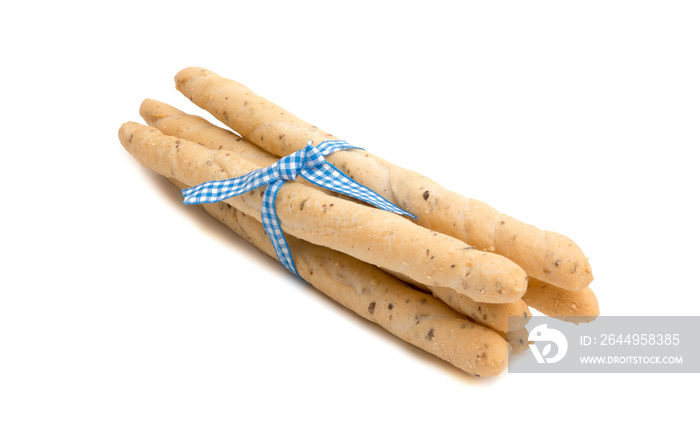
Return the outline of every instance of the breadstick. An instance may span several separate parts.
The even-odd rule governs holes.
[[[528,288],[523,299],[528,305],[547,315],[569,321],[580,322],[587,322],[595,319],[600,313],[598,300],[589,286],[576,291],[570,291],[556,287],[542,281],[530,278],[528,284]]]
[[[157,128],[165,134],[189,140],[203,145],[208,148],[235,152],[247,160],[273,163],[279,159],[270,155],[258,147],[237,136],[230,131],[217,127],[201,117],[187,114],[167,104],[153,100],[147,99],[142,102],[140,109],[140,114],[149,125]],[[523,317],[522,326],[526,324],[531,314],[524,301],[520,300],[511,303],[495,304],[479,303],[464,295],[455,294],[453,289],[420,285],[419,287],[430,292],[449,306],[485,326],[502,331],[507,331],[509,327],[508,322],[509,317]],[[511,330],[515,328],[511,321]]]
[[[569,290],[577,290],[589,285],[593,278],[589,262],[579,247],[570,239],[560,234],[539,229],[500,213],[485,203],[464,197],[441,186],[418,173],[401,168],[364,151],[345,151],[330,155],[327,159],[352,178],[378,193],[393,203],[418,216],[416,222],[425,227],[452,236],[483,250],[500,254],[520,265],[530,276]],[[176,88],[196,104],[210,113],[253,143],[278,156],[282,157],[300,149],[310,140],[316,145],[323,141],[337,138],[298,118],[282,108],[257,95],[241,84],[224,78],[206,69],[192,67],[181,71],[175,76]]]
[[[421,291],[432,294],[450,307],[482,325],[501,332],[523,328],[532,316],[527,304],[521,299],[514,302],[497,304],[478,302],[464,295],[455,295],[452,289],[436,286],[430,287],[411,280],[401,274],[385,271],[409,285]]]
[[[510,349],[509,351],[511,355],[518,354],[522,353],[528,349],[529,349],[529,333],[527,328],[523,327],[518,329],[507,332],[496,331],[508,342]]]
[[[139,113],[149,126],[155,127],[160,130],[163,134],[180,138],[199,143],[210,149],[217,150],[229,151],[241,158],[262,167],[266,167],[278,161],[279,157],[273,155],[232,132],[214,125],[201,117],[187,114],[167,104],[150,99],[145,99],[140,106]],[[335,192],[317,186],[301,177],[297,177],[296,181],[321,191],[332,196],[339,197],[363,204],[363,202],[347,197]]]
[[[287,240],[300,276],[329,297],[366,319],[379,325],[401,339],[452,364],[463,371],[478,376],[490,376],[498,374],[506,367],[508,344],[495,332],[471,322],[431,296],[414,290],[377,268],[341,253],[288,236]],[[260,222],[224,202],[202,205],[205,210],[240,236],[271,257],[276,258],[275,252]],[[180,189],[187,186],[171,179]]]
[[[518,325],[522,327],[526,325],[532,315],[527,304],[522,300],[509,303],[491,303],[477,302],[467,296],[461,295],[456,295],[449,289],[437,286],[433,286],[430,290],[434,296],[440,299],[454,309],[473,319],[475,321],[483,325],[496,330],[507,331],[510,319],[511,328],[518,320]]]
[[[151,99],[145,99],[140,106],[139,113],[146,123],[160,130],[165,135],[173,136],[202,144],[208,148],[234,152],[238,156],[259,166],[268,166],[278,161],[280,158],[265,151],[241,137],[230,131],[214,125],[202,117],[187,114],[167,104]]]
[[[464,294],[483,302],[513,302],[521,297],[527,285],[527,276],[521,268],[502,256],[479,251],[456,239],[421,227],[400,216],[330,196],[312,188],[293,182],[287,182],[278,192],[275,206],[282,229],[289,234],[316,244],[335,249],[359,259],[402,274],[421,283],[454,289],[456,294]],[[163,175],[174,178],[186,184],[196,184],[244,175],[260,167],[227,152],[215,151],[193,142],[164,135],[155,128],[129,122],[120,127],[119,136],[123,146],[145,166]],[[259,219],[262,202],[262,190],[257,189],[226,201],[235,207]]]

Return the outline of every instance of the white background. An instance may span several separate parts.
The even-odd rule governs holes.
[[[0,300],[0,430],[118,430],[329,429],[470,429],[605,428],[618,421],[631,430],[670,425],[695,416],[697,396],[682,391],[700,384],[698,374],[509,374],[478,380],[408,345],[340,307],[210,219],[200,208],[182,206],[178,192],[167,182],[138,165],[116,139],[120,123],[137,120],[141,99],[153,98],[210,118],[175,90],[172,77],[183,67],[202,66],[238,81],[321,128],[524,221],[572,237],[589,256],[596,278],[593,285],[604,315],[697,315],[700,301],[697,146],[700,140],[700,5],[693,1],[295,2],[114,2],[107,5],[66,1],[5,5],[0,32],[2,39],[2,248]]]

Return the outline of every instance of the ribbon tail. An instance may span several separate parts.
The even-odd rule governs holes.
[[[322,164],[316,166],[310,169],[303,169],[300,174],[307,180],[321,187],[358,199],[374,206],[380,209],[401,215],[405,215],[416,219],[417,217],[395,205],[372,190],[356,182],[330,163],[324,160]]]
[[[322,156],[326,156],[340,150],[349,149],[358,149],[363,150],[363,148],[351,144],[346,141],[340,140],[331,140],[327,141],[324,141],[317,146],[316,148]]]
[[[280,223],[275,210],[275,200],[278,192],[285,181],[278,180],[269,184],[264,193],[263,198],[261,211],[263,227],[269,236],[278,259],[283,266],[296,275],[299,276],[292,258],[290,249],[280,226]]]
[[[219,202],[244,193],[266,184],[273,180],[272,174],[275,168],[269,167],[263,169],[259,169],[239,177],[222,180],[206,182],[193,187],[182,190],[185,205],[190,205]]]

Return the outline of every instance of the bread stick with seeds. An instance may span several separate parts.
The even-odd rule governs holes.
[[[500,213],[485,203],[464,197],[415,172],[401,168],[367,152],[356,150],[339,152],[327,156],[328,160],[352,178],[418,217],[416,222],[425,227],[455,237],[482,250],[501,254],[521,266],[530,276],[569,290],[576,290],[588,286],[593,279],[590,264],[580,248],[570,239],[558,233],[542,230]],[[261,97],[240,83],[222,77],[206,69],[191,67],[180,71],[175,78],[176,88],[197,105],[204,109],[245,138],[273,154],[282,157],[301,149],[311,139],[316,146],[323,141],[337,138],[302,120],[280,107]]]
[[[275,204],[281,227],[289,235],[340,251],[356,258],[405,275],[411,279],[427,285],[453,288],[455,293],[469,296],[481,302],[513,302],[521,297],[527,285],[527,276],[521,268],[502,256],[477,250],[454,238],[421,227],[404,218],[391,213],[330,196],[317,190],[295,182],[288,182],[279,189]],[[197,143],[165,135],[155,128],[128,121],[119,129],[119,137],[122,144],[141,164],[165,176],[173,178],[186,184],[195,184],[241,176],[259,168],[229,152],[211,150]],[[226,201],[235,207],[260,219],[263,187]]]
[[[203,118],[185,113],[167,104],[153,100],[147,99],[142,102],[140,109],[140,114],[147,124],[157,128],[164,134],[196,142],[208,148],[229,151],[239,154],[243,158],[254,162],[258,161],[268,164],[276,162],[278,158],[270,155],[258,147],[237,136],[230,131],[213,125]],[[526,324],[531,314],[526,304],[521,299],[511,303],[497,304],[479,303],[467,296],[455,294],[453,289],[437,287],[430,288],[424,284],[419,287],[430,292],[449,306],[485,326],[502,331],[508,331],[508,317],[523,316],[522,327]],[[408,283],[412,281],[403,279]]]
[[[229,151],[237,155],[241,158],[262,167],[268,166],[278,161],[279,157],[273,155],[232,132],[212,124],[202,117],[187,114],[167,104],[150,99],[145,99],[142,103],[139,110],[141,116],[149,126],[157,128],[164,134],[181,138],[201,144],[210,149],[217,150]],[[360,203],[359,201],[320,187],[299,176],[296,181],[321,191],[332,196],[348,199]]]
[[[478,376],[492,376],[500,373],[506,366],[508,349],[507,344],[496,332],[471,322],[430,295],[413,290],[376,267],[341,253],[288,236],[287,240],[300,276],[329,297],[366,319],[379,325],[397,337],[452,364],[463,371]],[[260,222],[229,205],[223,202],[202,205],[205,210],[240,236],[271,257],[276,258],[275,252]],[[174,180],[179,188],[187,187]]]
[[[515,330],[507,332],[503,332],[497,331],[508,343],[510,348],[510,354],[513,355],[522,353],[528,349],[529,349],[529,333],[526,327]]]
[[[527,304],[546,315],[559,318],[563,320],[575,322],[586,322],[594,320],[600,313],[598,300],[589,286],[576,291],[571,291],[565,290],[536,279],[530,278],[528,284],[528,288],[523,298]]]
[[[508,303],[490,303],[478,302],[464,295],[455,295],[452,289],[436,286],[430,287],[411,280],[401,274],[386,270],[386,272],[407,284],[425,293],[431,293],[450,307],[482,325],[501,332],[519,329],[525,326],[529,321],[532,315],[528,306],[522,299]]]
[[[508,327],[509,319],[513,319],[510,324],[513,325],[516,320],[520,322],[519,325],[524,327],[532,316],[528,306],[522,299],[509,303],[490,303],[478,302],[464,295],[455,295],[454,292],[447,288],[437,286],[433,286],[430,290],[434,296],[440,299],[452,308],[471,318],[473,320],[483,325],[496,330],[507,331]]]
[[[268,166],[278,161],[279,157],[271,154],[230,131],[217,126],[198,116],[187,114],[170,105],[151,99],[145,99],[141,104],[139,110],[140,115],[148,125],[156,128],[166,135],[181,138],[201,144],[210,149],[230,151],[242,158],[259,166]]]

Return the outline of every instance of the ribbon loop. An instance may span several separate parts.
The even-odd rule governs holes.
[[[275,201],[278,191],[286,181],[295,180],[299,175],[318,186],[359,199],[381,209],[403,215],[407,215],[415,219],[416,217],[391,203],[376,193],[356,182],[325,160],[324,156],[343,149],[360,148],[343,141],[324,141],[315,147],[309,142],[306,147],[281,159],[269,167],[256,170],[240,177],[219,181],[211,181],[183,190],[184,204],[212,203],[225,200],[264,185],[268,185],[263,196],[261,212],[263,226],[270,237],[279,261],[289,270],[298,276],[289,248],[281,228],[275,209]]]

